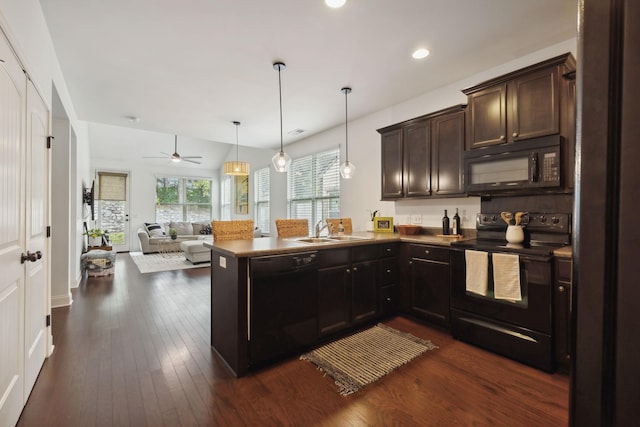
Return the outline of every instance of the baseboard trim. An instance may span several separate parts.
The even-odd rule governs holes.
[[[73,303],[72,295],[70,291],[68,294],[62,295],[52,296],[51,299],[51,307],[54,308],[69,306]]]

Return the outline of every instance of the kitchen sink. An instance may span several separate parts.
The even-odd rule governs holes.
[[[359,236],[345,235],[341,235],[343,236],[332,236],[328,237],[329,239],[334,240],[342,241],[363,240],[370,240],[373,238],[369,237]]]
[[[319,238],[313,237],[309,237],[307,238],[300,238],[292,239],[293,241],[305,243],[334,243],[334,240],[324,237],[317,237]]]

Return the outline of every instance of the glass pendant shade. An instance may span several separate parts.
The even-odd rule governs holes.
[[[356,168],[355,165],[347,160],[340,167],[340,174],[343,179],[350,179],[354,176]]]
[[[291,158],[283,151],[276,153],[272,158],[272,162],[276,171],[279,172],[286,172],[291,164]]]
[[[242,162],[238,160],[238,127],[240,124],[240,122],[234,121],[233,123],[236,127],[236,161],[228,161],[224,163],[224,173],[228,175],[245,176],[249,175],[250,171],[250,164],[246,162]]]

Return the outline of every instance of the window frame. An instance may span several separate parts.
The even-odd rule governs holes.
[[[213,214],[213,206],[212,202],[213,192],[213,179],[206,177],[176,176],[164,175],[157,175],[155,178],[155,191],[156,195],[155,212],[155,218],[156,222],[169,222],[158,216],[158,209],[162,206],[167,206],[180,207],[182,219],[172,218],[168,221],[196,222],[205,221],[210,221]],[[187,181],[209,181],[209,203],[195,203],[187,201]],[[178,201],[175,203],[160,203],[158,199],[158,184],[159,180],[178,180]],[[191,212],[189,208],[194,206],[208,208],[208,218],[197,218],[189,216]]]
[[[270,213],[269,209],[270,205],[270,165],[253,172],[254,204],[254,224],[261,229],[263,233],[270,233]],[[261,218],[260,216],[261,208],[266,210],[266,218]],[[263,186],[263,183],[266,187],[266,190]]]

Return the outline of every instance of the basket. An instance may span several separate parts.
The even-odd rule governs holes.
[[[415,235],[420,233],[422,229],[422,227],[415,225],[396,225],[396,228],[401,235]]]

